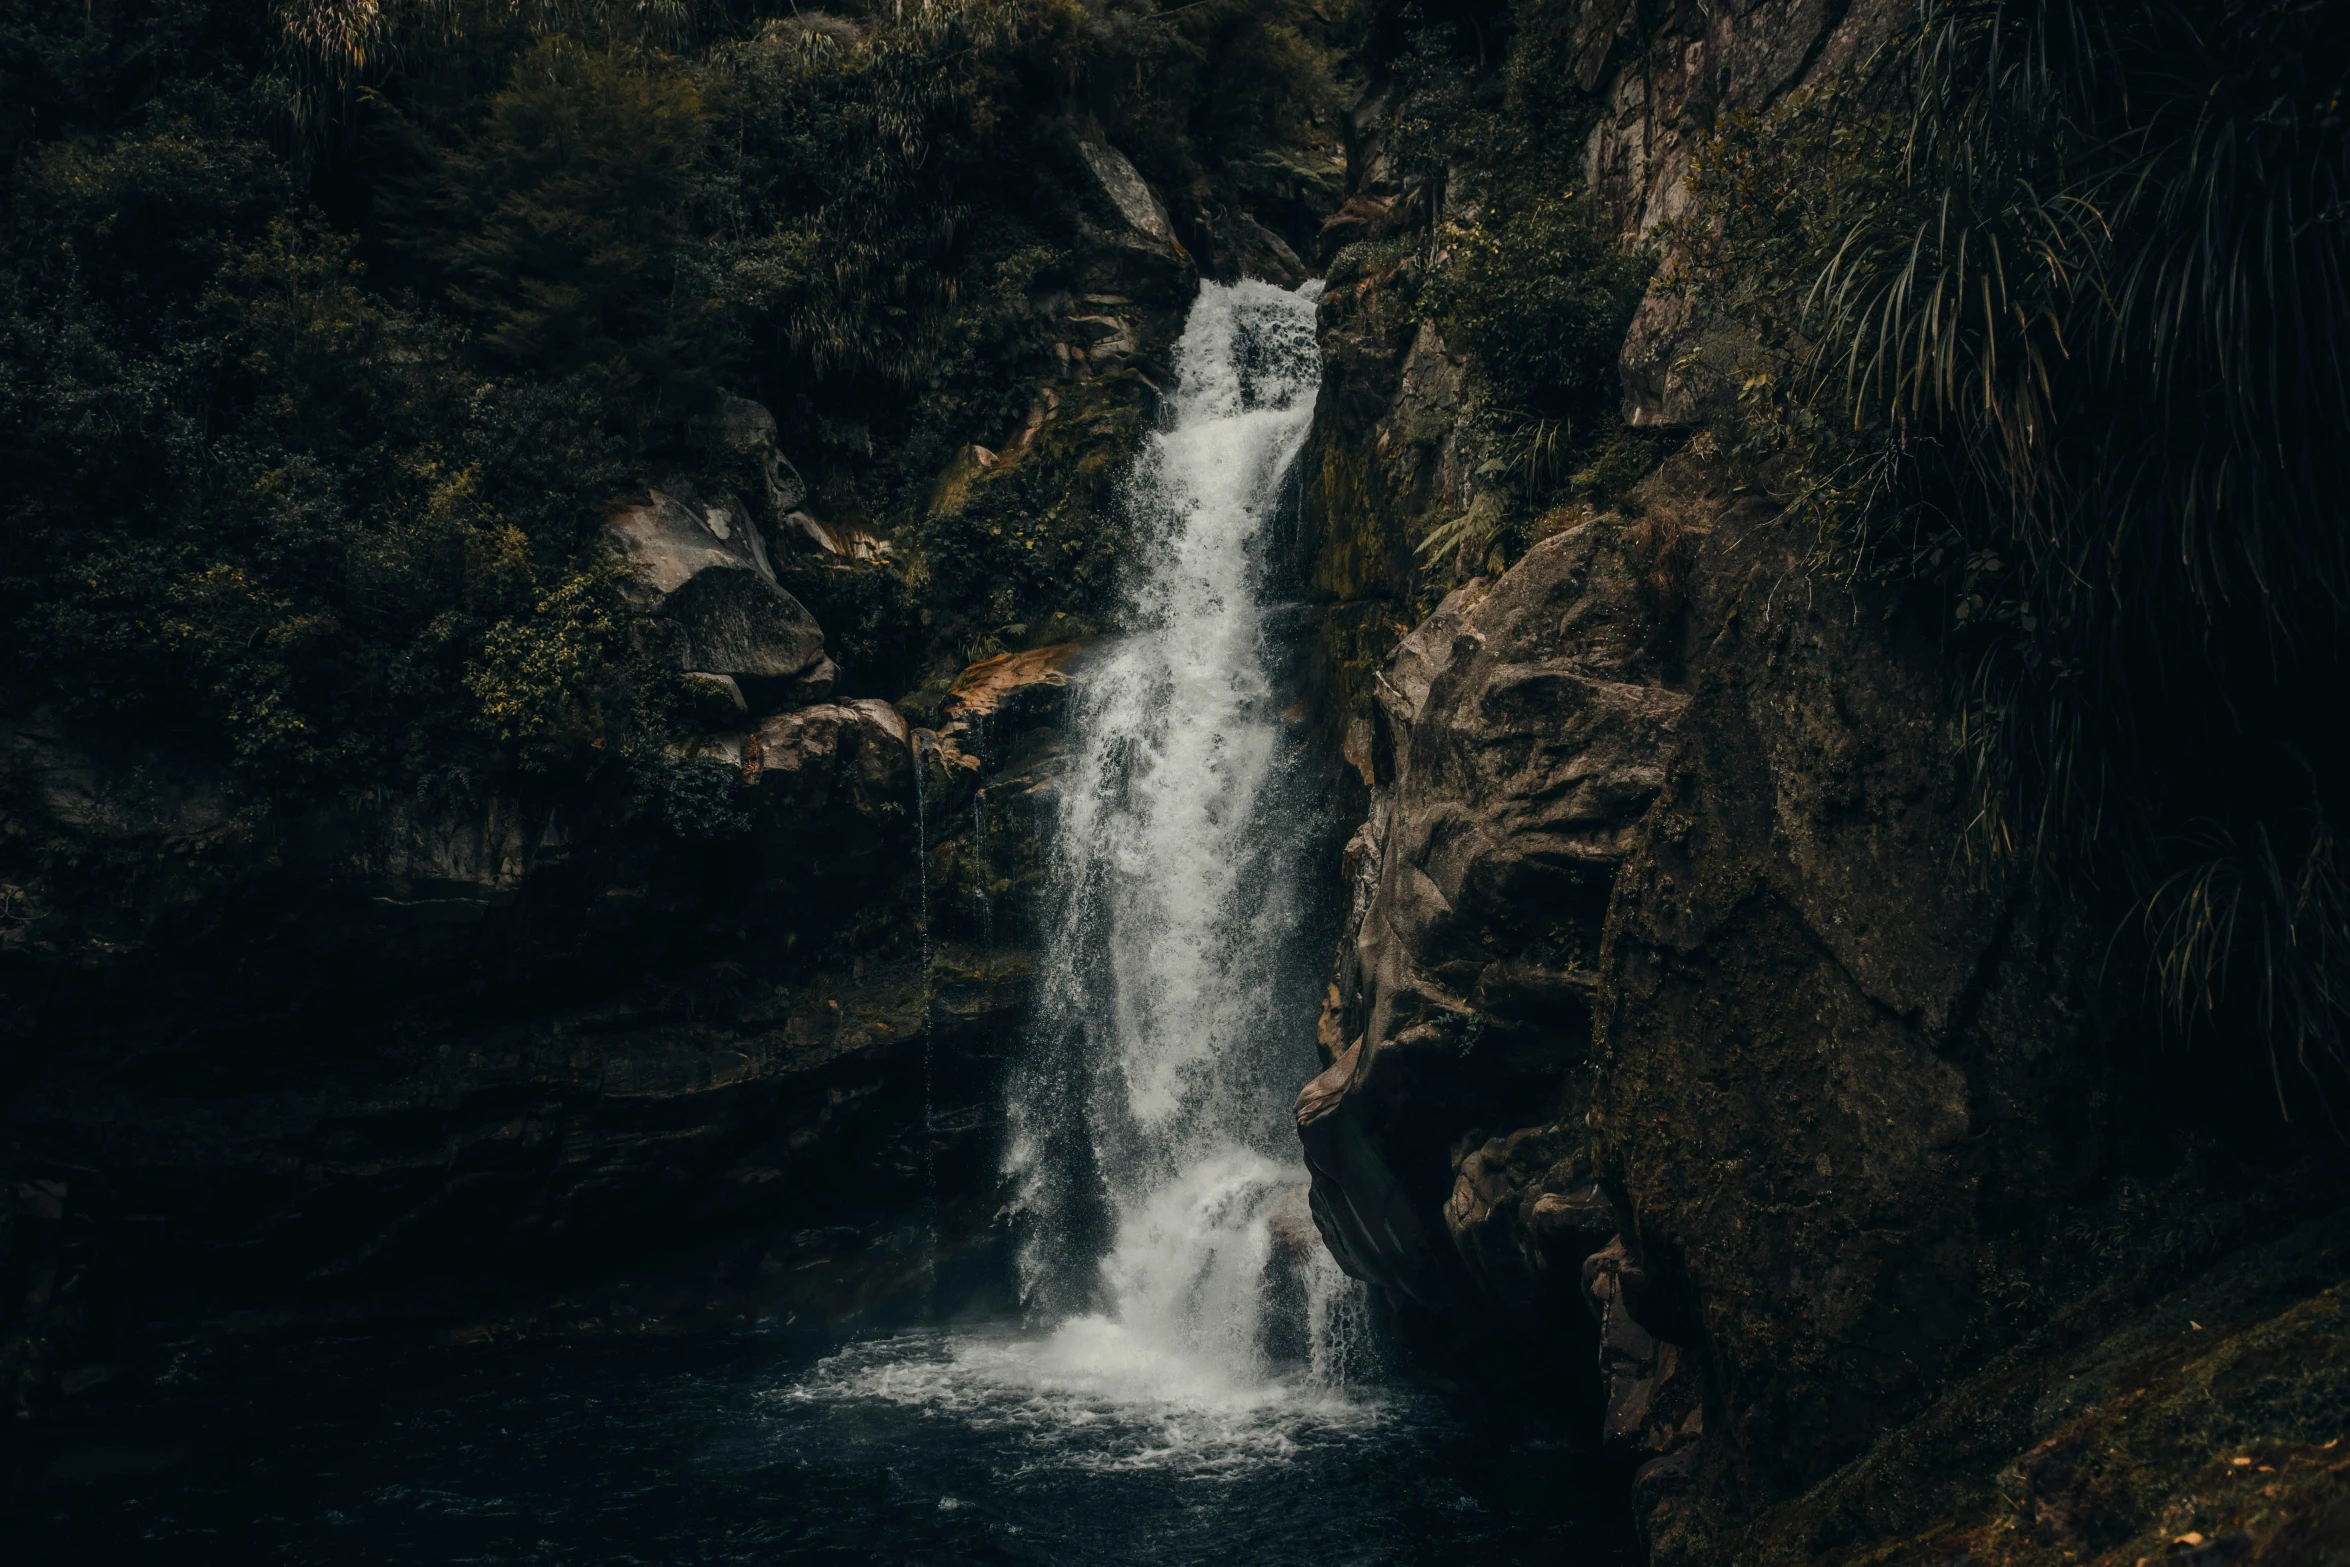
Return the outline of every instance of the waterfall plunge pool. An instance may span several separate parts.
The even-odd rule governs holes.
[[[1597,1465],[1561,1432],[1515,1412],[1463,1405],[1399,1385],[1332,1393],[1313,1382],[1218,1385],[1197,1366],[1142,1360],[1107,1335],[1089,1359],[1083,1334],[1041,1336],[981,1327],[885,1335],[844,1343],[783,1330],[447,1346],[367,1340],[316,1342],[210,1364],[152,1391],[84,1394],[55,1419],[1,1435],[0,1536],[11,1564],[300,1564],[304,1567],[416,1567],[436,1563],[971,1567],[1013,1563],[1055,1567],[1400,1567],[1409,1564],[1629,1567],[1619,1468]]]

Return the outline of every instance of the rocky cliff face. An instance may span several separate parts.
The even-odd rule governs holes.
[[[12,1000],[37,1014],[50,1048],[18,1066],[7,1102],[5,1145],[19,1210],[0,1234],[11,1308],[7,1375],[20,1407],[148,1366],[164,1335],[405,1322],[627,1327],[714,1312],[839,1317],[927,1295],[991,1288],[981,1242],[994,1215],[995,1076],[1024,1015],[1028,969],[1015,883],[1037,848],[1035,767],[1050,754],[1049,704],[1002,723],[994,757],[1027,743],[1022,767],[971,766],[944,795],[962,814],[925,822],[917,769],[937,774],[939,742],[876,700],[801,705],[700,743],[722,783],[740,777],[738,826],[699,843],[495,799],[468,817],[394,806],[262,879],[157,907],[134,939],[63,931],[64,911],[20,925]],[[80,751],[36,723],[12,734],[13,825],[61,830]],[[92,858],[117,846],[84,808],[77,847]],[[987,896],[992,881],[1001,919],[970,918],[955,899]],[[988,818],[971,809],[975,787],[994,791]]]
[[[1378,678],[1371,815],[1348,848],[1356,902],[1322,1028],[1332,1065],[1300,1096],[1299,1125],[1316,1178],[1315,1215],[1334,1252],[1359,1276],[1381,1279],[1430,1313],[1457,1312],[1479,1299],[1500,1301],[1538,1341],[1563,1331],[1562,1357],[1582,1360],[1579,1266],[1615,1229],[1612,1206],[1597,1189],[1582,1130],[1603,917],[1614,872],[1662,779],[1659,761],[1686,699],[1667,679],[1662,629],[1618,533],[1589,522],[1540,544],[1502,578],[1459,588],[1401,646]]]
[[[1604,516],[1540,542],[1504,574],[1451,593],[1377,672],[1368,817],[1347,850],[1350,915],[1321,1032],[1329,1067],[1297,1100],[1317,1227],[1344,1267],[1379,1286],[1419,1338],[1576,1375],[1603,1439],[1635,1465],[1634,1496],[1658,1561],[1811,1560],[1861,1542],[1907,1541],[1884,1561],[1935,1561],[1937,1517],[1962,1516],[1987,1561],[2200,1521],[2265,1539],[2142,1441],[2080,1466],[2140,1405],[2170,1428],[2215,1419],[2303,1465],[2304,1511],[2324,1503],[2324,1433],[2277,1389],[2198,1415],[2187,1387],[2275,1336],[2313,1335],[2340,1270],[2289,1226],[2339,1203],[2339,1187],[2179,1155],[2147,1110],[2144,1071],[2108,1036],[2116,1010],[2101,947],[2075,910],[2026,885],[1982,885],[1963,866],[1966,810],[1947,729],[1952,673],[1938,646],[1812,567],[1807,539],[1767,507],[1728,495],[1695,452],[1639,487],[1636,516]],[[2251,1336],[2152,1368],[2180,1288]]]
[[[1662,788],[1619,873],[1601,967],[1600,1050],[1590,1118],[1595,1160],[1623,1197],[1644,1294],[1621,1297],[1628,1317],[1703,1359],[1707,1440],[1648,1469],[1660,1544],[1673,1538],[1681,1464],[1703,1466],[1698,1492],[1759,1502],[1815,1481],[1917,1410],[1985,1335],[2006,1330],[1982,1286],[2005,1269],[2029,1273],[2049,1215],[2084,1196],[2107,1165],[2107,1097],[2093,945],[2076,923],[2021,892],[1976,888],[1958,868],[1965,808],[1950,759],[1948,673],[1932,647],[1909,645],[1863,602],[1807,574],[1802,543],[1779,523],[1722,525],[1695,558],[1689,604],[1693,685]]]
[[[1756,0],[1710,5],[1691,0],[1657,6],[1629,0],[1594,0],[1577,11],[1573,47],[1578,86],[1597,97],[1601,106],[1584,151],[1584,177],[1627,241],[1648,238],[1689,210],[1686,181],[1697,146],[1728,116],[1764,112],[1793,93],[1863,94],[1878,52],[1912,10],[1906,0]],[[1679,296],[1660,292],[1642,304],[1620,356],[1626,418],[1636,426],[1675,426],[1693,418],[1701,389],[1688,359],[1709,334]]]
[[[2267,1536],[2203,1494],[2210,1481],[2134,1442],[2088,1457],[2138,1409],[2183,1430],[2186,1384],[2249,1351],[2196,1343],[2192,1373],[2150,1363],[2182,1279],[2259,1341],[2308,1331],[2338,1273],[2289,1224],[2339,1199],[2179,1152],[2146,1107],[2147,1077],[2121,1032],[2103,935],[2047,888],[1971,869],[1950,721],[1957,670],[1910,616],[1819,573],[1812,539],[1732,481],[1701,435],[1607,514],[1568,514],[1503,574],[1458,588],[1408,631],[1412,542],[1480,503],[1464,367],[1406,301],[1436,257],[1430,190],[1367,184],[1332,223],[1342,238],[1400,236],[1375,268],[1334,267],[1323,318],[1331,372],[1303,512],[1323,592],[1382,604],[1401,641],[1356,643],[1362,718],[1349,746],[1370,792],[1343,874],[1350,910],[1321,1031],[1326,1068],[1297,1100],[1317,1225],[1334,1254],[1428,1339],[1578,1370],[1605,1441],[1634,1464],[1637,1503],[1658,1561],[2043,1560],[2151,1536],[2242,1555]],[[1806,91],[1866,93],[1871,56],[1906,14],[1898,4],[1590,5],[1571,17],[1577,84],[1600,100],[1584,172],[1626,238],[1671,232],[1692,150],[1720,119]],[[1684,430],[1702,409],[1692,356],[1713,329],[1663,291],[1642,305],[1621,354],[1627,422]],[[2310,1518],[2331,1517],[2318,1427],[2248,1392],[2221,1420],[2276,1447]]]

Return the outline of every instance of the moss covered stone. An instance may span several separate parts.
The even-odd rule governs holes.
[[[2195,1269],[2166,1292],[2141,1278],[2102,1290],[2074,1305],[1845,1471],[1719,1546],[1719,1559],[1743,1567],[1911,1567],[1965,1560],[1987,1567],[2130,1567],[2153,1560],[2315,1567],[2350,1557],[2350,1285],[2350,1221],[2338,1214]]]

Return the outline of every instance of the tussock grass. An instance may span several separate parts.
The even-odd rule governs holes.
[[[2332,824],[2350,809],[2350,751],[2336,721],[2350,587],[2350,12],[2304,0],[1929,0],[1862,89],[1733,125],[1699,170],[1704,230],[1691,236],[1692,272],[1757,330],[1733,425],[1788,499],[1817,518],[1835,567],[1937,610],[1965,673],[1954,730],[1976,801],[1969,851],[1977,874],[1996,879],[2019,867],[2085,882],[2135,910],[2116,924],[2174,1019],[2265,1039],[2280,1098],[2342,1071],[2344,904],[2334,889]]]

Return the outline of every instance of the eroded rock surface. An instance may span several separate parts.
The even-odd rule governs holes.
[[[1728,114],[1764,112],[1794,93],[1813,90],[1851,95],[1881,46],[1911,11],[1907,0],[1732,0],[1708,5],[1686,0],[1651,6],[1628,0],[1589,0],[1576,16],[1573,49],[1577,84],[1601,105],[1583,152],[1585,182],[1627,240],[1648,237],[1689,210],[1687,179],[1696,151]],[[1690,423],[1704,389],[1688,353],[1707,328],[1678,293],[1659,292],[1644,301],[1621,353],[1625,416],[1635,427]]]
[[[806,707],[765,720],[744,742],[740,758],[745,781],[758,789],[762,809],[821,809],[838,798],[869,815],[888,805],[902,810],[912,794],[912,740],[906,721],[887,702],[862,698],[845,704]]]
[[[1627,848],[1603,959],[1592,1123],[1600,1172],[1627,1198],[1633,1243],[1660,1302],[1642,1321],[1706,1349],[1718,1419],[1697,1452],[1708,1494],[1750,1506],[1815,1480],[1923,1406],[1984,1320],[1983,1275],[2002,1266],[2030,1267],[2037,1224],[2088,1188],[2103,1160],[2106,1095],[2094,1000],[2095,944],[2024,891],[1983,887],[1961,869],[1966,805],[1947,730],[1951,678],[1937,650],[1807,571],[1805,541],[1792,525],[1753,519],[1716,533],[1699,556],[1691,601],[1692,685],[1662,794]]]
[[[1812,578],[1804,539],[1761,506],[1731,504],[1692,456],[1642,487],[1638,518],[1598,520],[1541,543],[1501,578],[1459,589],[1404,641],[1376,681],[1380,718],[1363,751],[1379,783],[1348,857],[1355,907],[1321,1034],[1329,1066],[1298,1101],[1318,1224],[1342,1263],[1455,1330],[1498,1331],[1592,1370],[1605,1441],[1638,1462],[1639,1504],[1660,1560],[1697,1560],[1745,1513],[1801,1490],[1921,1409],[1996,1327],[1986,1277],[2037,1278],[2041,1228],[2101,1178],[2108,1099],[2086,933],[2024,891],[1983,886],[1960,871],[1965,798],[1951,764],[1946,666],[1842,587]]]
[[[1102,194],[1126,225],[1129,242],[1169,251],[1180,251],[1163,202],[1123,153],[1103,142],[1079,141],[1078,150]]]
[[[1558,1338],[1562,1359],[1579,1356],[1587,1329],[1578,1290],[1582,1258],[1611,1238],[1615,1215],[1595,1183],[1581,1127],[1601,926],[1614,873],[1663,778],[1663,761],[1685,699],[1666,679],[1665,630],[1610,524],[1587,523],[1537,545],[1503,577],[1462,587],[1403,643],[1376,682],[1380,717],[1370,754],[1377,781],[1370,818],[1349,851],[1359,892],[1323,1029],[1332,1064],[1298,1100],[1317,1224],[1348,1270],[1445,1316],[1496,1306],[1535,1340]]]

